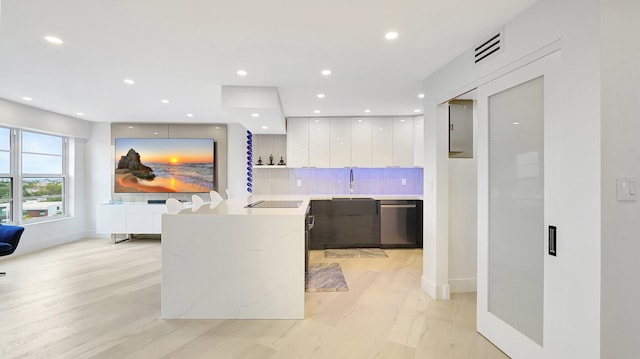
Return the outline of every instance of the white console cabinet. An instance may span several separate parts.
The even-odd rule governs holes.
[[[166,212],[166,206],[163,204],[148,204],[144,202],[128,202],[121,204],[98,204],[96,210],[96,233],[123,234],[161,234],[161,215]]]

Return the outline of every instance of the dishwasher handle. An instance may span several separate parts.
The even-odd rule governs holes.
[[[414,204],[381,204],[381,208],[416,208],[416,205]]]

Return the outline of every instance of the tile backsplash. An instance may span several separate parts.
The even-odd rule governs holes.
[[[332,195],[349,195],[350,168],[282,168],[266,166],[262,168],[253,168],[253,193],[262,195],[277,194]],[[376,194],[405,195],[421,195],[423,191],[423,168],[353,168],[354,180],[354,195]]]

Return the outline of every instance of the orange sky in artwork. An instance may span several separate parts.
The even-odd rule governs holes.
[[[180,157],[173,155],[155,155],[151,153],[148,155],[141,157],[142,162],[155,162],[176,164],[181,163],[195,163],[212,162],[212,156],[207,154],[203,155],[181,156]]]
[[[213,141],[210,139],[145,139],[125,138],[116,140],[116,158],[126,154],[131,148],[140,154],[142,163],[147,163],[151,162],[175,164],[188,163],[209,163],[213,162]]]

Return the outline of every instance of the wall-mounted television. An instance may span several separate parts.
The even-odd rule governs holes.
[[[115,164],[114,193],[174,193],[178,192],[197,193],[208,192],[214,189],[214,139],[208,138],[115,138]]]

